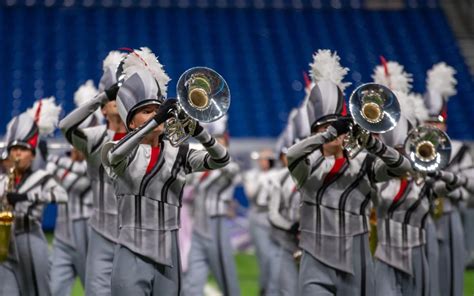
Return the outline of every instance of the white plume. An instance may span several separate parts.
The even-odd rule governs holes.
[[[27,112],[31,117],[36,119],[37,109],[41,107],[38,118],[37,123],[39,129],[39,133],[43,135],[51,134],[57,126],[59,119],[59,115],[63,107],[56,105],[55,101],[55,97],[50,97],[38,100],[34,103],[33,107],[28,109]]]
[[[167,89],[167,85],[170,80],[169,76],[166,73],[163,68],[163,65],[159,61],[155,54],[153,54],[149,48],[145,47],[141,47],[139,50],[135,50],[127,55],[123,64],[124,74],[127,76],[133,74],[133,67],[139,67],[147,69],[154,77],[158,83],[160,87],[162,95],[166,97]]]
[[[78,107],[84,104],[88,101],[92,99],[97,95],[98,91],[94,84],[92,80],[87,80],[84,84],[79,87],[74,94],[74,101],[76,106]]]
[[[408,120],[412,120],[415,122],[421,123],[427,120],[429,116],[428,110],[427,109],[424,103],[422,95],[417,93],[411,93],[409,94],[408,95],[408,100],[410,107],[411,110],[413,110],[411,113],[413,117]]]
[[[93,81],[91,80],[87,80],[84,84],[79,87],[74,94],[74,100],[75,104],[77,107],[81,106],[91,100],[97,95],[98,91],[98,90],[94,85]],[[100,109],[98,109],[93,113],[99,123],[103,120],[103,115]],[[89,126],[90,123],[93,118],[92,114],[81,125],[81,127],[85,127]]]
[[[414,93],[407,94],[403,92],[398,91],[394,91],[394,95],[395,94],[400,105],[401,113],[411,124],[416,125],[421,122],[424,122],[428,117],[428,112],[423,102],[423,98],[420,94]]]
[[[426,81],[428,90],[438,93],[446,99],[456,94],[456,89],[457,81],[454,76],[456,74],[456,70],[452,67],[443,62],[434,65],[427,73],[427,77]]]
[[[349,69],[340,65],[340,58],[335,51],[333,54],[330,50],[320,50],[313,54],[313,62],[309,64],[310,66],[310,74],[312,79],[314,83],[324,80],[328,80],[332,82],[337,85],[342,92],[344,92],[345,88],[352,83],[346,82],[347,83],[342,82]]]
[[[372,76],[373,81],[378,84],[381,84],[389,88],[393,91],[400,91],[405,93],[409,93],[412,87],[412,80],[413,82],[412,74],[406,72],[403,66],[396,62],[390,61],[387,64],[388,75],[386,75],[384,66],[380,65],[375,67],[374,72]]]
[[[406,119],[410,120],[414,117],[410,102],[409,101],[409,95],[404,92],[403,92],[395,90],[393,91],[395,95],[396,96],[400,106],[401,113]]]
[[[116,69],[122,60],[126,55],[127,54],[117,51],[110,51],[108,55],[106,57],[103,62],[103,71],[105,72],[107,68],[112,67],[112,68]]]

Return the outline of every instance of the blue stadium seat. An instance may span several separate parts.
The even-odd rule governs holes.
[[[50,7],[18,5],[2,6],[0,10],[0,42],[3,46],[0,57],[0,93],[3,103],[0,112],[0,126],[5,126],[10,118],[29,107],[36,98],[54,95],[68,113],[73,107],[72,97],[77,87],[88,79],[100,80],[101,62],[109,50],[127,47],[149,46],[158,55],[172,79],[168,91],[169,96],[176,96],[175,86],[180,74],[189,67],[203,65],[214,68],[226,78],[231,88],[232,100],[229,122],[231,135],[237,137],[276,137],[282,129],[289,111],[300,103],[304,96],[303,71],[308,71],[313,52],[321,47],[338,51],[343,65],[351,68],[347,80],[353,83],[346,91],[346,97],[359,84],[370,81],[372,69],[379,63],[379,55],[398,61],[414,74],[414,91],[422,93],[425,88],[426,71],[436,62],[445,61],[457,69],[458,93],[450,102],[449,132],[455,138],[474,139],[474,132],[469,127],[474,124],[474,105],[469,101],[474,95],[474,83],[443,13],[434,1],[408,1],[410,8],[394,11],[375,11],[349,8],[360,5],[361,1],[320,1],[320,9],[312,8],[317,1],[301,1],[303,9],[271,9],[271,1],[264,1],[265,9],[254,8],[254,1],[242,1],[248,8],[215,8],[217,1],[208,1],[208,8],[180,8],[176,6],[139,8],[141,1],[131,1],[133,8],[119,7],[125,2],[113,0],[110,8],[100,7],[101,1],[89,1],[94,8],[82,7],[86,1],[80,0],[68,9],[55,4]],[[294,1],[281,1],[285,6],[294,5]],[[191,6],[201,4],[189,1]]]

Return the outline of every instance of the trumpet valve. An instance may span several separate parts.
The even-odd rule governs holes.
[[[416,154],[419,159],[423,161],[428,162],[434,160],[436,157],[436,150],[434,145],[432,142],[425,140],[417,144],[416,149]]]
[[[368,102],[363,104],[361,111],[361,115],[362,115],[364,119],[371,123],[376,123],[380,122],[383,118],[383,113],[381,107],[376,103],[372,102]]]

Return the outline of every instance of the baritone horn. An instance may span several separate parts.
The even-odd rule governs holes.
[[[171,111],[173,116],[165,122],[165,133],[171,144],[176,147],[187,140],[193,133],[196,127],[196,121],[207,123],[218,120],[226,114],[230,106],[230,93],[228,85],[222,76],[212,69],[204,67],[195,67],[189,69],[182,74],[177,83],[177,105],[175,109]]]
[[[400,118],[401,113],[399,103],[394,93],[388,88],[382,85],[374,83],[368,83],[360,86],[354,90],[349,99],[349,108],[353,123],[348,134],[344,140],[344,146],[349,158],[354,158],[363,148],[368,139],[370,133],[384,133],[394,129]]]
[[[14,219],[13,208],[8,202],[7,197],[7,192],[14,192],[14,184],[16,175],[16,171],[18,166],[19,160],[15,158],[14,164],[8,171],[6,184],[5,191],[0,201],[0,263],[5,261],[8,257],[10,240],[11,236],[11,230],[13,223]]]

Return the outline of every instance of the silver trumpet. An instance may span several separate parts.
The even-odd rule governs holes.
[[[415,171],[413,174],[416,182],[421,185],[427,173],[444,169],[449,163],[451,155],[451,142],[449,136],[444,132],[437,128],[432,126],[422,125],[412,130],[408,135],[404,143],[404,147],[406,155],[410,160]],[[444,197],[437,197],[433,202],[433,218],[436,220],[440,218],[444,211]]]
[[[228,111],[230,104],[230,93],[229,88],[224,78],[215,71],[209,68],[203,67],[195,67],[189,69],[182,74],[177,83],[177,107],[171,111],[173,116],[165,122],[165,133],[171,144],[176,147],[183,143],[193,134],[196,127],[196,121],[207,123],[215,121],[224,116]]]
[[[401,113],[399,103],[394,93],[388,88],[382,85],[374,83],[368,83],[360,86],[354,90],[349,99],[349,109],[354,123],[344,141],[344,147],[349,158],[354,158],[365,146],[371,132],[374,133],[384,133],[394,129],[400,118]]]
[[[451,142],[449,137],[446,133],[435,127],[426,125],[421,125],[410,132],[405,140],[404,147],[406,155],[412,163],[413,167],[417,172],[424,173],[432,172],[443,169],[449,164],[451,152]]]

